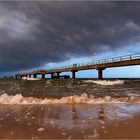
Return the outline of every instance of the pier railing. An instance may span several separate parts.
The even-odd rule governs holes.
[[[79,67],[94,65],[104,64],[108,63],[121,62],[128,60],[131,60],[129,61],[136,59],[140,59],[140,53],[136,53],[138,54],[128,55],[122,56],[110,58],[104,59],[93,61],[91,61],[83,63],[77,63],[73,65],[74,64],[65,66],[53,68],[51,69],[46,69],[49,70],[53,70],[66,69],[76,67],[74,68]]]
[[[88,62],[82,63],[75,63],[70,65],[59,67],[48,69],[43,69],[35,70],[31,72],[25,73],[18,73],[21,75],[26,75],[38,73],[38,74],[47,73],[54,71],[58,71],[57,70],[59,71],[57,72],[62,71],[74,69],[78,69],[77,70],[82,68],[83,67],[87,67],[105,64],[112,64],[117,62],[121,62],[123,63],[125,61],[137,60],[139,59],[140,61],[140,53],[136,53],[138,54],[128,55],[122,56],[110,58],[104,59],[93,61],[93,60]]]

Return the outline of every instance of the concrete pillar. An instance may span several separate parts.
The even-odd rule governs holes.
[[[45,74],[42,74],[42,79],[45,79]]]
[[[60,78],[60,74],[59,76],[60,72],[57,72],[57,78]]]
[[[72,71],[72,78],[76,78],[76,71]]]
[[[51,79],[53,79],[53,73],[51,73]]]
[[[37,74],[33,74],[33,78],[37,78]]]
[[[106,68],[102,68],[98,69],[98,79],[101,79],[99,80],[103,79],[103,70]]]

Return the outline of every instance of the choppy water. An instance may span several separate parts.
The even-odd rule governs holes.
[[[124,133],[127,135],[122,135],[122,138],[136,138],[134,134],[130,135],[133,137],[128,137],[130,132],[129,133],[130,126],[128,125],[130,121],[135,121],[135,117],[140,114],[140,104],[108,104],[104,105],[102,104],[90,105],[86,104],[68,105],[64,104],[58,105],[51,105],[0,105],[0,138],[16,138],[20,139],[22,138],[26,138],[30,139],[31,138],[35,139],[40,138],[40,139],[47,138],[104,138],[113,138],[113,134],[110,136],[111,130],[119,128],[120,123],[126,128]],[[139,131],[140,127],[137,122],[135,126],[135,132]],[[121,135],[116,130],[116,134],[121,137]],[[110,126],[112,127],[110,130]]]

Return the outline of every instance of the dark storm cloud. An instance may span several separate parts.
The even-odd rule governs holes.
[[[0,71],[12,71],[25,68],[26,69],[35,67],[42,64],[53,62],[58,62],[66,60],[70,58],[70,56],[85,56],[92,55],[93,51],[98,54],[119,49],[121,50],[121,47],[126,47],[130,44],[135,42],[137,37],[139,37],[140,33],[140,19],[139,15],[140,11],[140,2],[93,2],[95,1],[89,2],[72,2],[55,2],[43,1],[41,2],[0,2]]]

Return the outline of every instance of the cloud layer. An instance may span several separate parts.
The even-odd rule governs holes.
[[[140,10],[140,2],[137,1],[133,2],[98,2],[94,1],[86,2],[87,1],[76,2],[70,1],[72,2],[55,2],[44,1],[40,2],[0,2],[0,68],[0,72],[7,71],[15,71],[21,69],[27,69],[36,67],[41,64],[64,61],[74,56],[80,57],[83,56],[88,56],[95,52],[98,54],[111,51],[115,51],[115,49],[121,49],[122,47],[126,47],[135,42],[136,42],[140,34],[140,20],[139,16]]]

